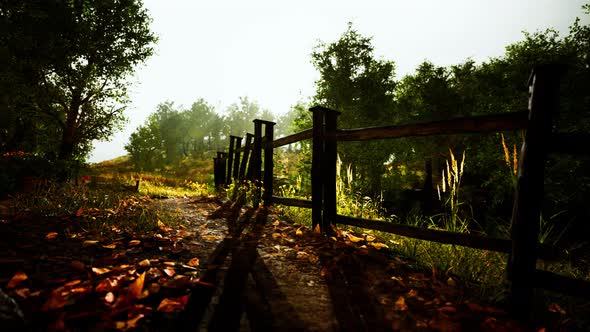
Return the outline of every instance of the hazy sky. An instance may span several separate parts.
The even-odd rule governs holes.
[[[152,29],[159,37],[156,54],[137,70],[130,96],[132,102],[126,113],[130,120],[124,131],[114,136],[111,142],[96,142],[90,161],[95,162],[126,154],[124,148],[129,136],[159,104],[165,101],[173,101],[177,105],[189,106],[199,98],[203,98],[221,111],[244,95],[256,101],[264,108],[278,114],[288,111],[292,105],[313,95],[318,74],[310,62],[310,54],[318,41],[333,42],[345,31],[349,21],[364,36],[372,37],[375,56],[396,62],[396,78],[413,72],[419,63],[427,59],[440,66],[459,63],[470,57],[479,62],[502,55],[505,46],[523,39],[523,31],[533,32],[553,27],[565,35],[576,16],[582,16],[581,6],[588,0],[365,0],[361,1],[325,0],[278,1],[274,0],[227,0],[223,1],[181,0],[143,0],[153,19]]]

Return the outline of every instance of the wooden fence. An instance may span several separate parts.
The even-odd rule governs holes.
[[[331,232],[333,224],[342,224],[376,230],[419,239],[510,254],[507,270],[511,285],[512,312],[517,318],[528,319],[532,312],[535,287],[576,295],[590,296],[590,283],[537,269],[536,264],[538,259],[555,257],[555,249],[538,243],[539,231],[539,221],[543,197],[545,161],[548,153],[558,152],[587,154],[589,138],[587,134],[553,134],[551,118],[558,106],[560,78],[564,68],[557,65],[545,65],[534,68],[529,81],[530,94],[528,111],[490,115],[465,117],[441,121],[413,124],[339,130],[337,126],[338,111],[316,106],[310,109],[313,114],[313,128],[279,139],[273,139],[274,122],[254,119],[254,134],[247,134],[245,145],[241,146],[242,137],[231,136],[228,153],[220,152],[214,160],[216,186],[222,186],[235,182],[249,180],[262,190],[262,200],[266,206],[278,204],[312,209],[312,221],[314,228],[318,225],[323,233]],[[424,136],[476,133],[487,133],[519,129],[527,130],[520,154],[520,164],[512,218],[511,239],[490,238],[477,235],[422,228],[388,222],[343,216],[337,213],[336,188],[337,141],[356,141]],[[273,149],[307,139],[312,139],[311,200],[281,197],[273,195]]]

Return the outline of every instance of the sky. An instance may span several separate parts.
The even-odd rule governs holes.
[[[133,131],[163,102],[172,101],[175,105],[188,107],[199,98],[203,98],[221,112],[244,95],[257,102],[261,107],[277,114],[283,114],[299,101],[307,101],[315,93],[314,83],[320,76],[311,63],[311,53],[320,41],[328,43],[336,41],[346,31],[348,22],[363,36],[371,37],[375,57],[396,62],[396,79],[412,73],[421,62],[428,60],[439,66],[456,64],[471,58],[478,63],[504,54],[507,45],[523,40],[523,31],[533,32],[554,28],[564,37],[576,17],[582,17],[581,6],[589,0],[353,0],[309,0],[287,1],[265,0],[144,0],[144,5],[153,19],[151,28],[159,38],[155,54],[136,70],[129,89],[131,102],[126,111],[129,123],[108,142],[94,142],[94,149],[88,161],[97,162],[126,154],[124,147]]]

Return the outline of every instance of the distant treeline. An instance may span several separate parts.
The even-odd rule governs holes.
[[[253,119],[275,120],[274,114],[261,108],[256,101],[251,101],[246,97],[242,97],[238,102],[229,106],[223,114],[213,106],[202,99],[196,100],[189,109],[177,106],[170,102],[165,102],[157,106],[156,112],[152,113],[143,125],[139,126],[131,136],[126,147],[137,169],[150,170],[161,168],[167,165],[171,165],[187,157],[202,158],[208,151],[221,151],[227,146],[229,135],[245,136],[245,132],[253,132]],[[289,132],[293,113],[291,112],[277,119],[277,130],[279,135]]]

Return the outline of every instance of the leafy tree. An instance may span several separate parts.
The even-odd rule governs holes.
[[[321,43],[314,50],[312,54],[312,62],[320,73],[320,78],[316,83],[316,94],[313,102],[340,111],[341,115],[338,120],[339,128],[348,128],[364,126],[369,126],[392,122],[394,101],[393,96],[395,87],[394,74],[394,62],[375,59],[371,42],[371,38],[363,37],[349,24],[347,29],[338,41],[329,44]],[[384,148],[380,142],[365,142],[340,144],[339,151],[345,162],[353,164],[358,170],[363,182],[361,186],[375,193],[380,191],[381,184],[380,179],[383,172],[383,163],[389,156],[391,152]]]
[[[3,55],[16,64],[16,70],[3,75],[9,82],[13,81],[31,87],[24,92],[24,96],[12,95],[8,104],[13,114],[19,110],[13,103],[28,99],[27,108],[31,110],[32,115],[29,120],[35,117],[42,119],[42,126],[54,128],[53,136],[60,136],[57,152],[59,160],[68,160],[84,154],[91,140],[108,138],[124,121],[123,111],[127,102],[126,93],[126,79],[132,72],[135,66],[141,63],[153,53],[153,44],[157,39],[149,29],[150,19],[140,0],[81,0],[63,1],[34,1],[23,4],[16,2],[2,2],[0,9],[3,23],[12,26],[4,41],[9,46]]]

